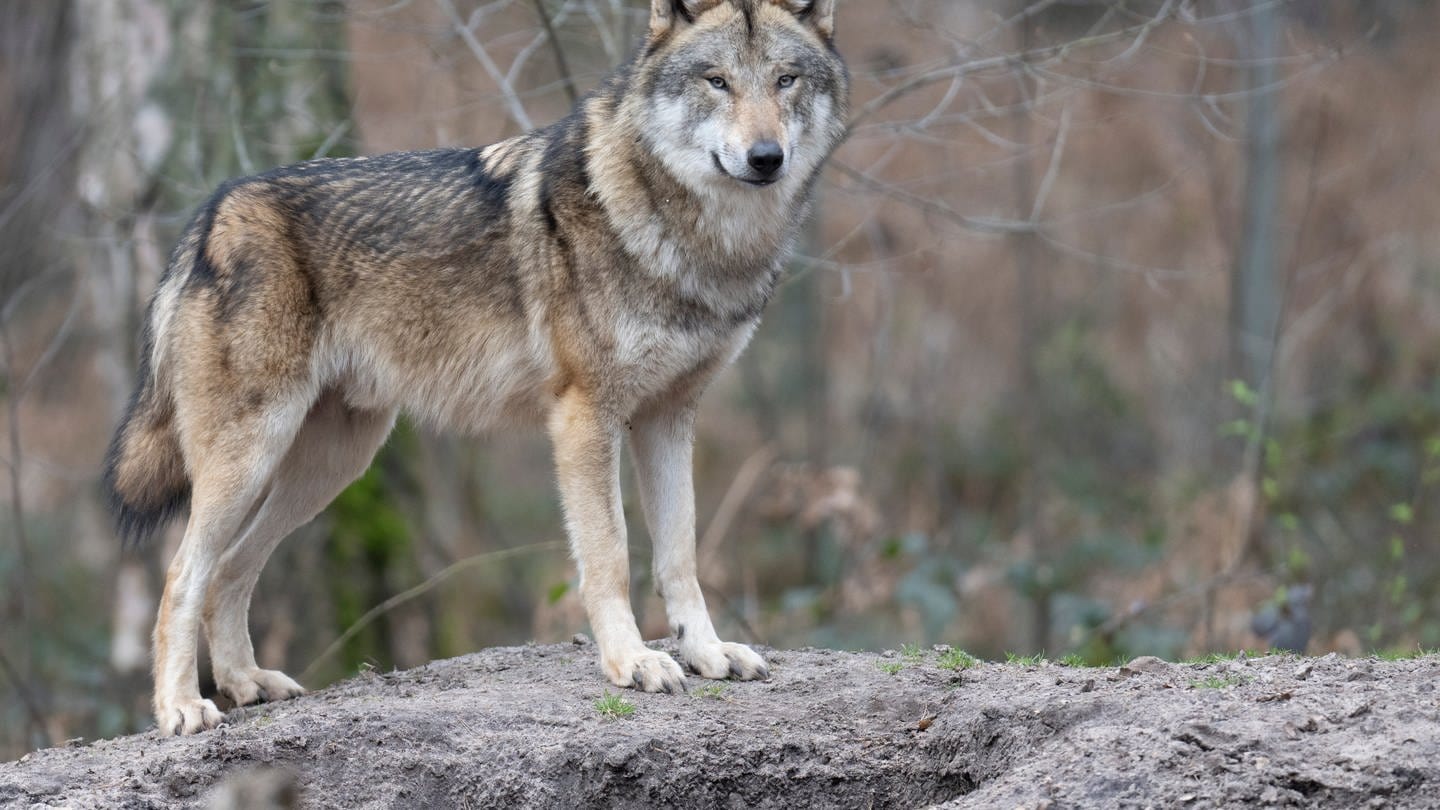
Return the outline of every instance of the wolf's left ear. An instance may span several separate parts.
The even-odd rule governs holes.
[[[832,39],[834,35],[834,19],[836,7],[836,0],[771,0],[777,5],[788,10],[798,18],[812,27],[823,39],[828,40]]]

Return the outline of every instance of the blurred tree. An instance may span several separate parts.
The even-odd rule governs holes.
[[[0,109],[6,110],[4,126],[0,126],[0,288],[0,390],[7,403],[3,433],[8,447],[3,459],[8,480],[8,501],[0,544],[0,677],[20,700],[14,706],[0,706],[0,724],[20,729],[30,745],[56,740],[52,729],[47,729],[42,719],[52,706],[49,690],[43,688],[45,663],[36,650],[37,635],[45,628],[36,594],[45,577],[44,554],[33,544],[24,488],[26,443],[15,404],[33,391],[38,370],[68,336],[68,327],[54,332],[54,322],[36,313],[51,314],[74,289],[75,279],[62,248],[46,238],[47,226],[72,224],[75,210],[66,191],[73,178],[73,158],[79,142],[63,79],[70,56],[74,22],[71,2],[25,2],[0,4]],[[49,348],[37,358],[30,350],[30,336],[47,330]]]
[[[1249,24],[1241,38],[1244,44],[1241,51],[1247,61],[1249,90],[1246,126],[1241,240],[1236,253],[1231,290],[1231,340],[1234,374],[1256,389],[1269,395],[1274,348],[1277,342],[1282,300],[1280,273],[1281,254],[1279,225],[1284,214],[1282,197],[1281,122],[1278,63],[1280,52],[1281,11],[1277,3],[1260,4],[1249,15]]]

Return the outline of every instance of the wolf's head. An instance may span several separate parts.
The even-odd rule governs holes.
[[[690,188],[712,190],[778,187],[794,190],[804,185],[844,136],[849,83],[844,65],[833,46],[835,0],[653,0],[649,34],[636,74],[644,100],[642,132],[666,167]]]

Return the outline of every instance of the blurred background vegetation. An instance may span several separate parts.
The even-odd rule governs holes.
[[[986,656],[1041,652],[1103,662],[1138,653],[1177,657],[1281,643],[1352,653],[1440,646],[1440,228],[1439,3],[1422,0],[840,0],[839,39],[856,81],[853,131],[821,182],[817,218],[753,346],[705,399],[696,456],[702,577],[722,635],[766,644],[869,648],[944,641]],[[309,158],[490,142],[555,119],[629,51],[645,24],[639,0],[13,0],[0,5],[0,642],[0,757],[67,740],[140,730],[148,724],[148,639],[161,572],[180,528],[148,547],[122,553],[98,494],[99,460],[133,381],[139,318],[178,231],[193,208],[223,179]],[[566,639],[584,626],[542,436],[431,436],[402,423],[367,475],[277,553],[261,581],[251,619],[261,664],[299,673],[312,689],[366,667],[404,667],[490,645]],[[627,479],[638,615],[647,638],[667,632],[648,580],[649,547]]]

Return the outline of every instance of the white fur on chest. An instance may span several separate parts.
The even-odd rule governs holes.
[[[625,375],[648,392],[688,372],[713,354],[716,347],[716,337],[707,330],[702,333],[668,327],[656,318],[635,313],[625,313],[616,319],[614,326],[616,353],[615,361]]]
[[[721,334],[709,329],[683,329],[667,325],[655,318],[628,312],[616,320],[614,330],[617,352],[615,360],[619,371],[634,394],[642,398],[661,393],[682,378],[718,360],[720,368],[732,362],[748,342],[756,326],[756,322],[750,322]]]

